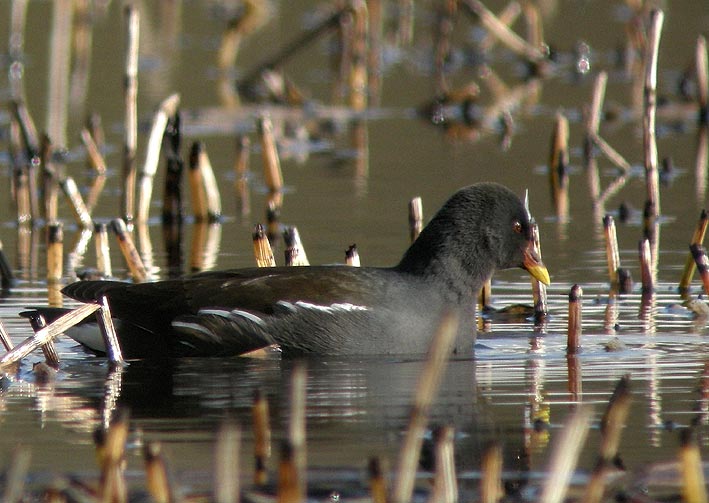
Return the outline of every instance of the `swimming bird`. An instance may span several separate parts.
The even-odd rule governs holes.
[[[422,354],[426,352],[444,311],[455,311],[460,321],[454,351],[458,354],[472,354],[475,340],[475,309],[478,291],[496,269],[520,267],[545,284],[549,283],[549,272],[534,251],[530,221],[527,208],[514,193],[502,185],[486,182],[461,188],[445,203],[393,267],[350,267],[346,265],[258,268],[203,272],[180,278],[137,284],[115,281],[80,281],[64,287],[64,294],[79,301],[92,302],[107,296],[124,356],[131,358],[174,356],[236,355],[276,344],[287,357],[308,354],[329,355]],[[90,340],[69,331],[70,335],[96,352],[105,350],[100,339]]]

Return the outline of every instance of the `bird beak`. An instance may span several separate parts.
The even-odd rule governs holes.
[[[538,255],[534,250],[534,246],[532,240],[524,251],[523,262],[522,268],[529,272],[530,275],[545,285],[550,285],[550,278],[546,267]]]

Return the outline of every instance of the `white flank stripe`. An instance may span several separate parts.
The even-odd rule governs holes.
[[[214,338],[214,334],[208,329],[202,325],[197,323],[182,322],[178,321],[172,321],[172,326],[178,329],[182,329],[194,331],[202,333],[210,337],[210,338]]]
[[[328,313],[339,312],[346,311],[344,312],[359,311],[367,311],[370,309],[366,306],[355,305],[350,303],[335,303],[328,306],[314,304],[302,301],[297,301],[296,306],[307,309],[315,310]]]
[[[261,326],[265,326],[265,322],[258,316],[252,313],[236,309],[231,311],[231,317],[238,316],[249,320]]]

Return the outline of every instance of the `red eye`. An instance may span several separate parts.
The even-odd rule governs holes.
[[[513,224],[513,229],[515,233],[521,234],[523,229],[522,224],[518,221],[514,221]]]

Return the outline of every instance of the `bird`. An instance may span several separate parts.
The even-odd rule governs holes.
[[[426,354],[443,312],[454,312],[460,323],[452,351],[457,355],[473,355],[476,337],[475,314],[478,291],[496,270],[520,267],[545,285],[550,283],[549,272],[536,252],[528,209],[516,194],[504,186],[493,182],[480,182],[458,190],[446,201],[404,253],[398,264],[390,267],[356,267],[337,265],[254,268],[207,271],[172,279],[141,283],[96,280],[75,282],[66,286],[62,293],[78,301],[95,302],[105,297],[108,301],[123,355],[127,358],[240,355],[264,347],[278,347],[284,357],[311,355],[403,355]],[[68,334],[94,352],[105,352],[105,347],[97,331],[89,338],[83,331]]]

